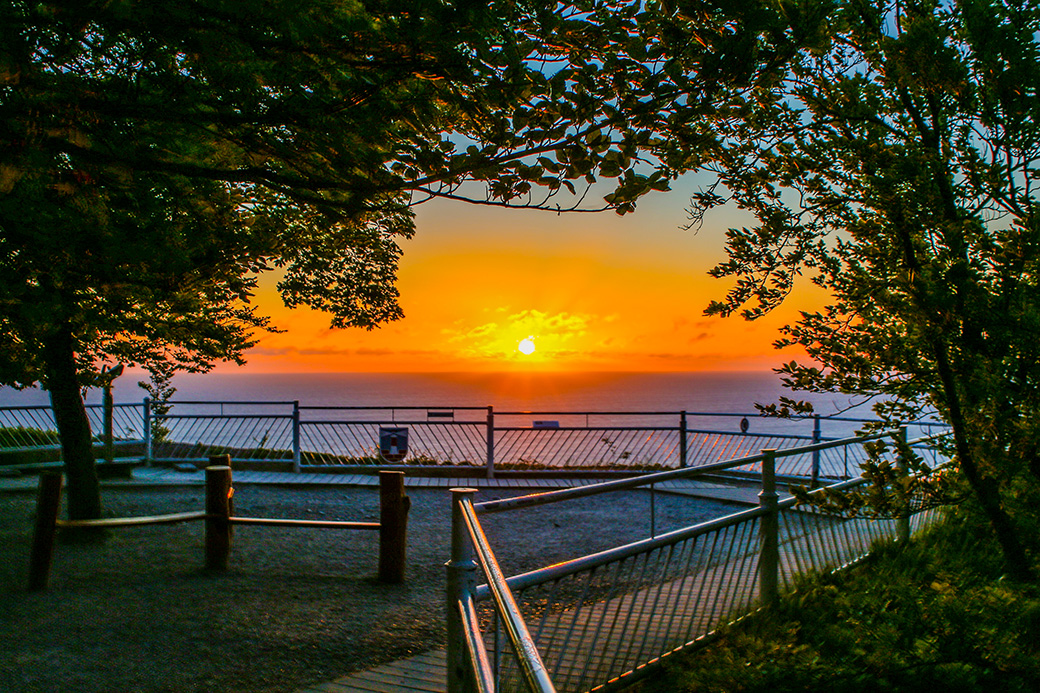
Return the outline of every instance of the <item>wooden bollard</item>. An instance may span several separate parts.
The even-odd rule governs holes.
[[[231,540],[230,507],[231,496],[233,492],[231,470],[230,466],[211,466],[206,468],[206,509],[207,513],[205,539],[205,566],[207,570],[222,571],[227,569]]]
[[[385,583],[401,583],[404,579],[406,560],[407,528],[407,516],[410,506],[410,500],[404,493],[404,472],[396,471],[380,471],[380,539],[378,579]]]
[[[231,467],[231,459],[230,454],[222,454],[218,455],[209,455],[209,466],[224,466]],[[231,486],[228,496],[228,516],[234,516],[234,490]],[[234,536],[234,525],[228,524],[228,535],[231,540]]]
[[[46,473],[41,475],[38,490],[35,527],[31,550],[29,576],[29,590],[36,591],[46,589],[52,560],[63,480],[62,473]]]

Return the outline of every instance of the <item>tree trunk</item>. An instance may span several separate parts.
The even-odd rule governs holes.
[[[1004,508],[996,480],[984,475],[979,468],[968,438],[968,428],[955,383],[955,379],[944,345],[936,343],[932,346],[935,351],[937,367],[946,399],[959,466],[981,506],[995,534],[1009,571],[1017,581],[1032,582],[1034,578],[1030,563],[1023,546],[1018,537],[1011,519]]]
[[[91,432],[77,377],[75,355],[71,331],[66,328],[50,336],[44,343],[44,357],[51,404],[60,438],[67,482],[67,503],[69,519],[98,519],[101,513],[100,492],[93,454]]]

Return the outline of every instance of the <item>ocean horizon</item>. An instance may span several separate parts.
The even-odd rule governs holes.
[[[770,404],[784,394],[813,402],[818,414],[871,418],[869,406],[848,409],[854,404],[848,396],[812,393],[794,393],[784,388],[778,375],[769,371],[704,371],[700,372],[561,372],[363,373],[240,373],[178,374],[173,381],[177,391],[172,401],[195,401],[298,402],[303,406],[326,407],[344,406],[357,407],[419,406],[432,408],[493,406],[497,412],[656,412],[755,413],[755,404]],[[140,401],[148,394],[136,383],[147,376],[138,371],[125,374],[114,383],[114,401],[127,404]],[[6,387],[0,389],[0,406],[49,405],[47,392],[36,389],[19,391]],[[101,393],[97,388],[86,391],[88,403],[100,403]],[[768,428],[792,426],[792,422],[769,422]]]

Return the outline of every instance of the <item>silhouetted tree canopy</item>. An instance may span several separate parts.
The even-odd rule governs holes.
[[[878,399],[874,409],[889,421],[909,420],[932,410],[952,426],[951,450],[958,476],[988,516],[1015,577],[1028,578],[1032,570],[1014,516],[1036,512],[1040,473],[1040,139],[1040,7],[1035,3],[988,0],[872,2],[833,2],[786,5],[791,31],[808,39],[782,80],[734,93],[711,123],[725,142],[713,157],[720,183],[693,198],[702,209],[729,198],[756,214],[758,225],[729,231],[727,260],[715,267],[714,275],[735,277],[733,289],[707,312],[724,315],[739,311],[752,320],[781,303],[801,274],[833,293],[833,302],[821,312],[807,312],[787,330],[779,345],[803,345],[812,361],[788,364],[780,370],[795,389],[851,393]],[[804,412],[806,405],[788,399],[781,406]]]
[[[710,143],[698,122],[722,86],[756,80],[762,66],[777,65],[779,40],[759,51],[758,40],[774,17],[754,4],[646,2],[579,2],[431,0],[77,0],[38,2],[15,0],[0,4],[0,383],[19,386],[41,383],[49,390],[64,448],[72,517],[95,517],[99,511],[88,426],[79,392],[105,360],[202,371],[218,360],[238,360],[269,323],[250,302],[259,273],[281,270],[280,290],[287,306],[307,305],[330,313],[332,325],[371,327],[401,316],[394,285],[400,239],[413,233],[412,206],[433,198],[556,210],[611,209],[624,214],[646,191],[667,189],[673,171],[657,154],[668,137],[691,129]],[[602,201],[592,202],[588,187],[612,180]]]

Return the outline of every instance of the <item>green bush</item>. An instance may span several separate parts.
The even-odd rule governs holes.
[[[695,653],[677,656],[660,674],[640,686],[647,693],[669,691],[745,693],[796,691],[845,693],[936,690],[952,693],[979,691],[1028,692],[1040,691],[1040,590],[1037,585],[1013,582],[1001,574],[1003,559],[987,528],[960,509],[939,526],[906,547],[885,546],[864,565],[850,572],[807,579],[777,607],[735,626],[714,643]]]
[[[10,448],[54,445],[59,443],[59,438],[56,431],[49,431],[40,429],[19,426],[15,427],[0,427],[0,448]]]

